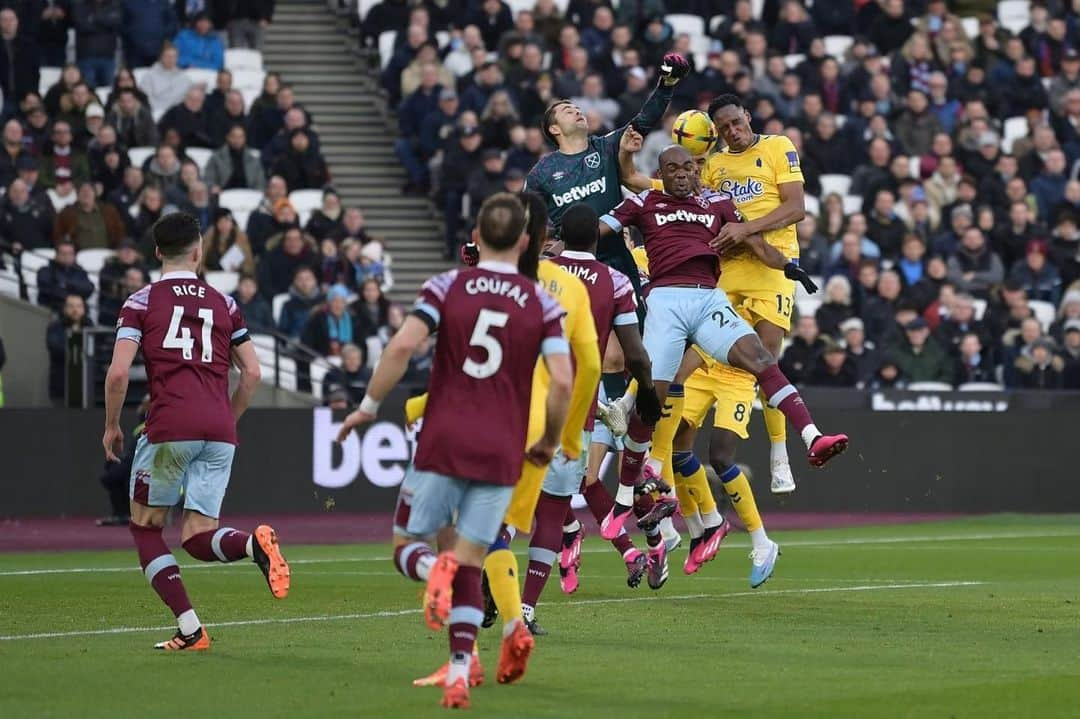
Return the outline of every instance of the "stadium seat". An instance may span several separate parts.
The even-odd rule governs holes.
[[[535,0],[505,0],[515,18],[522,10],[532,11],[535,6]]]
[[[1029,300],[1028,304],[1041,325],[1044,332],[1048,331],[1049,327],[1053,322],[1055,318],[1056,312],[1055,306],[1050,302],[1039,300]]]
[[[842,62],[847,52],[853,44],[854,38],[848,35],[829,35],[824,38],[825,49],[827,54]]]
[[[365,342],[367,353],[367,366],[372,369],[376,366],[384,348],[382,343],[377,336],[372,336],[367,338]]]
[[[232,71],[233,75],[233,88],[240,90],[248,88],[253,88],[258,89],[260,93],[265,79],[266,71],[259,69],[238,69]]]
[[[156,148],[152,146],[136,146],[128,149],[127,153],[129,161],[133,166],[141,168],[146,160],[155,153]]]
[[[62,69],[58,67],[41,67],[39,77],[39,92],[42,97],[46,95],[49,89],[58,82],[61,76]]]
[[[78,252],[76,261],[87,273],[96,274],[100,272],[105,262],[114,254],[114,250],[97,248],[91,248],[82,250]]]
[[[796,298],[796,305],[799,317],[814,317],[818,309],[822,303],[822,300],[813,296],[808,296],[803,298]]]
[[[817,197],[808,194],[804,196],[804,205],[806,213],[813,215],[816,217],[820,216],[820,203]]]
[[[279,321],[284,305],[290,297],[290,295],[287,291],[276,295],[272,298],[272,317],[276,325]]]
[[[393,52],[396,36],[396,31],[388,30],[379,34],[378,39],[378,49],[380,60],[380,68],[385,69],[393,56]]]
[[[217,72],[213,70],[198,68],[188,68],[183,71],[194,85],[203,84],[208,91],[212,91],[216,86],[216,82]]]
[[[0,295],[4,296],[15,297],[19,297],[19,283],[18,276],[10,266],[6,266],[0,269]]]
[[[251,210],[238,210],[232,212],[234,221],[238,228],[246,232],[247,224],[251,214]]]
[[[987,300],[976,298],[972,298],[974,313],[974,317],[976,321],[981,321],[985,314],[988,304]]]
[[[687,13],[673,13],[665,16],[666,21],[672,28],[675,36],[685,33],[690,36],[692,44],[695,38],[701,38],[705,37],[706,28],[704,19],[701,16]]]
[[[821,187],[821,197],[825,197],[833,193],[838,194],[842,197],[848,194],[851,183],[851,176],[843,174],[833,174],[827,173],[821,175],[819,179]]]
[[[261,87],[257,88],[243,87],[245,88],[238,88],[242,95],[243,96],[245,111],[250,111],[253,102],[258,98],[261,93]]]
[[[1026,137],[1029,133],[1029,126],[1026,117],[1022,116],[1005,118],[1003,125],[1003,132],[1001,146],[1004,153],[1011,153],[1016,140]]]
[[[24,251],[21,256],[21,261],[23,270],[35,273],[41,268],[47,266],[50,261],[55,257],[55,250],[36,249],[32,250]]]
[[[238,70],[254,70],[261,71],[263,68],[263,58],[261,52],[257,50],[244,48],[231,48],[225,50],[225,58],[224,65],[226,69],[234,72]]]
[[[103,108],[107,103],[112,91],[111,85],[95,88],[95,93]]]
[[[148,67],[142,67],[140,68],[136,68],[132,70],[133,75],[135,79],[136,85],[141,87],[143,79],[149,71],[151,69]]]
[[[722,24],[727,18],[727,16],[723,14],[716,14],[711,17],[708,22],[708,30],[711,35],[715,34]]]
[[[941,392],[952,391],[953,389],[952,385],[942,382],[925,381],[927,382],[915,382],[908,385],[906,389],[913,391],[924,391]]]
[[[795,281],[795,296],[796,302],[805,299],[813,297],[814,296],[808,293],[801,283]],[[825,277],[818,275],[811,275],[810,279],[820,288],[824,288]]]
[[[789,69],[793,69],[800,65],[807,57],[803,54],[790,54],[784,56],[785,65]]]
[[[963,391],[994,392],[1004,391],[1005,387],[1001,384],[989,382],[972,382],[959,385],[958,390]]]
[[[151,282],[155,282],[159,280],[162,274],[160,269],[153,269],[149,271]]]
[[[1017,35],[1031,23],[1030,0],[1004,0],[997,4],[997,16],[1000,24],[1012,33]]]
[[[842,199],[844,211],[846,215],[856,214],[862,212],[863,202],[863,198],[855,195],[844,195]]]
[[[764,8],[765,0],[751,0],[752,17],[756,20],[761,20]]]
[[[961,20],[962,27],[968,39],[973,40],[979,36],[979,27],[980,25],[978,17],[963,17]]]
[[[223,190],[218,197],[218,202],[219,206],[227,208],[234,213],[242,211],[250,212],[257,208],[262,200],[264,194],[257,190],[241,188]]]
[[[185,149],[186,156],[196,163],[199,168],[200,174],[204,173],[212,153],[211,149],[200,147],[189,147]]]
[[[304,190],[296,190],[290,193],[289,198],[295,209],[298,215],[301,228],[305,225],[312,212],[320,208],[322,204],[322,190],[314,189],[306,189]]]
[[[328,366],[324,365],[320,362],[314,362],[310,364],[309,369],[313,395],[316,399],[323,400],[323,381],[329,370]]]
[[[235,290],[238,283],[239,276],[237,272],[223,271],[208,271],[205,276],[206,282],[223,294],[229,294]]]
[[[357,0],[357,4],[356,7],[358,20],[362,22],[366,17],[371,8],[379,4],[380,0]]]
[[[250,337],[255,347],[265,348],[273,351],[277,340],[272,335],[261,333],[251,333]]]
[[[448,47],[451,38],[450,33],[443,31],[436,31],[435,36],[436,44],[440,49]]]

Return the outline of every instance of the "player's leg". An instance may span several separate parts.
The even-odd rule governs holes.
[[[621,462],[621,440],[614,437],[606,426],[598,424],[594,429],[585,478],[581,491],[586,501],[588,508],[599,526],[613,508],[614,499],[599,478],[604,460],[609,450],[614,451],[617,464]],[[628,573],[627,583],[630,588],[638,587],[647,569],[647,558],[645,553],[635,547],[629,535],[623,530],[610,542],[623,559]]]
[[[290,584],[290,569],[281,552],[275,530],[268,525],[258,525],[251,534],[229,527],[219,528],[218,517],[230,476],[235,446],[229,443],[208,441],[188,465],[185,477],[185,509],[181,538],[184,549],[194,558],[201,561],[235,562],[244,559],[252,559],[263,574],[273,596],[281,600],[287,596]]]
[[[723,487],[744,526],[750,535],[753,547],[751,554],[752,565],[750,579],[751,587],[756,588],[766,581],[772,573],[780,547],[768,537],[756,503],[751,485],[745,475],[735,463],[735,452],[740,436],[731,429],[719,426],[714,428],[710,443],[710,462],[722,481]]]
[[[192,606],[183,583],[177,561],[163,539],[163,530],[169,509],[179,502],[184,468],[189,450],[182,453],[171,448],[167,450],[179,464],[175,477],[156,467],[155,455],[163,446],[184,443],[166,443],[153,445],[144,434],[138,440],[132,467],[130,487],[130,529],[143,573],[152,588],[173,613],[177,620],[178,631],[172,639],[156,644],[155,648],[165,650],[209,650],[210,640]]]
[[[787,451],[786,419],[782,412],[767,403],[767,398],[762,393],[763,415],[770,442],[770,458],[771,492],[781,494],[793,492],[796,487]],[[761,320],[753,326],[766,350],[775,358],[779,357],[785,333],[785,329],[767,320]]]

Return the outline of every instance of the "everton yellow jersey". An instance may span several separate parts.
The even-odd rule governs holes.
[[[741,152],[735,152],[725,149],[710,156],[702,172],[702,182],[704,186],[730,195],[738,209],[747,220],[755,220],[768,214],[780,206],[779,184],[804,181],[798,154],[790,139],[782,135],[759,135],[753,144]],[[794,225],[765,233],[763,238],[791,259],[799,257],[799,248]],[[755,258],[750,252],[735,252],[730,259]]]

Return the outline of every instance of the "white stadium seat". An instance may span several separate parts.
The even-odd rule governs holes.
[[[238,88],[242,95],[244,102],[245,112],[249,112],[253,103],[261,93],[261,87],[257,88]]]
[[[363,21],[372,7],[379,4],[380,0],[357,0],[357,18],[361,21]]]
[[[980,28],[979,18],[975,17],[965,17],[960,19],[964,32],[968,39],[973,40],[979,36],[979,26]]]
[[[199,68],[189,68],[184,70],[185,75],[191,80],[192,84],[201,84],[205,86],[208,92],[213,90],[216,86],[217,71]]]
[[[1046,332],[1055,319],[1056,310],[1053,304],[1049,302],[1040,300],[1029,300],[1028,304],[1035,316],[1041,324],[1043,332]]]
[[[58,82],[61,76],[62,69],[58,67],[41,67],[39,77],[39,93],[43,98],[50,88]]]
[[[225,50],[224,68],[234,72],[238,70],[256,70],[261,71],[263,68],[263,58],[260,51],[246,48],[231,48]]]
[[[128,149],[127,153],[129,161],[133,166],[141,168],[144,162],[155,153],[156,148],[152,146],[138,146]]]
[[[200,174],[204,173],[207,165],[212,154],[212,150],[201,147],[188,147],[185,151],[188,158],[195,162],[199,168]]]
[[[925,382],[915,382],[908,385],[907,389],[913,391],[951,392],[953,389],[952,385],[942,382],[927,381]]]
[[[692,38],[705,36],[705,22],[703,18],[697,15],[682,13],[667,14],[664,19],[672,28],[675,35],[686,33]]]
[[[857,214],[862,212],[863,202],[863,198],[855,195],[846,195],[842,197],[844,212],[847,215]]]
[[[320,362],[316,361],[311,363],[309,367],[309,371],[312,388],[312,393],[318,400],[323,400],[323,381],[329,370],[328,366],[324,365]]]
[[[821,299],[811,296],[796,299],[796,305],[799,317],[814,317],[818,309],[822,303]]]
[[[791,69],[795,68],[805,61],[806,57],[804,54],[791,54],[783,56],[787,68]]]
[[[999,23],[1013,34],[1018,34],[1031,23],[1030,0],[1004,0],[997,4],[997,15]]]
[[[522,10],[532,11],[536,5],[535,0],[505,0],[515,18]]]
[[[388,30],[379,34],[378,39],[378,50],[380,58],[380,68],[384,70],[392,58],[396,35],[396,31]]]
[[[807,194],[804,197],[804,207],[807,214],[812,215],[816,217],[820,216],[820,203],[817,197]]]
[[[239,276],[237,272],[219,271],[208,271],[205,276],[206,282],[223,294],[229,294],[235,290],[238,283]]]
[[[853,44],[854,38],[848,35],[829,35],[824,38],[824,42],[827,55],[831,56],[842,62],[846,54]]]
[[[1004,153],[1011,153],[1016,140],[1026,137],[1029,133],[1029,126],[1026,117],[1022,116],[1006,118],[1003,124],[1003,132],[1001,146]]]
[[[95,92],[103,108],[104,108],[107,103],[112,91],[112,86],[103,86],[95,89]]]
[[[851,176],[842,174],[833,174],[828,173],[820,175],[819,180],[821,187],[821,197],[823,198],[834,193],[843,196],[848,195],[851,183]]]
[[[290,299],[290,294],[287,292],[275,295],[272,299],[272,317],[276,325],[279,321],[284,305]]]
[[[261,91],[266,72],[260,69],[238,69],[232,71],[233,75],[233,81],[232,85],[234,89],[241,90],[249,88],[253,88]]]
[[[795,293],[796,303],[804,299],[811,298],[812,296],[803,286],[800,282],[795,282]],[[820,288],[824,287],[824,277],[817,275],[811,275],[810,279]]]
[[[314,189],[305,189],[303,190],[296,190],[289,194],[289,199],[295,209],[298,215],[301,228],[305,225],[312,212],[320,208],[322,204],[322,198],[323,194],[322,190]]]
[[[958,390],[963,391],[997,392],[1005,390],[1005,387],[1001,384],[989,382],[972,382],[959,385]]]
[[[251,212],[258,207],[263,197],[263,193],[257,190],[241,188],[223,190],[218,197],[218,202],[219,206],[227,208],[233,212],[234,214],[243,211]]]
[[[140,68],[136,68],[132,71],[136,84],[141,87],[143,79],[150,69],[149,67],[142,67]]]
[[[242,231],[246,231],[247,225],[250,218],[251,212],[250,210],[238,210],[232,212],[234,221],[237,227]]]
[[[76,262],[88,273],[93,274],[99,273],[107,260],[114,255],[114,251],[109,249],[93,248],[78,251]]]

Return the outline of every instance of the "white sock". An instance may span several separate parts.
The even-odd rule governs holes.
[[[651,467],[655,472],[656,476],[661,476],[663,463],[658,460],[656,460],[651,457],[645,462],[646,466]]]
[[[421,581],[427,581],[431,570],[437,558],[435,554],[428,554],[418,558],[415,569],[417,575]]]
[[[786,439],[781,441],[772,442],[770,450],[771,462],[773,464],[781,463],[785,464],[789,464],[789,460],[786,443]]]
[[[808,424],[801,432],[802,439],[809,450],[814,440],[822,434],[814,424]]]
[[[522,604],[522,614],[523,618],[526,623],[533,621],[535,613],[535,609],[532,605]]]
[[[671,517],[666,517],[660,521],[659,525],[661,533],[665,540],[679,537],[679,534],[674,525]]]
[[[706,528],[719,527],[723,522],[723,518],[718,511],[715,509],[709,512],[701,514],[703,526]]]
[[[456,652],[451,655],[448,669],[447,684],[449,685],[454,683],[461,679],[468,683],[472,654],[467,652]]]
[[[249,535],[246,543],[245,552],[247,557],[253,557],[253,535]]]
[[[702,536],[704,531],[703,521],[700,515],[696,511],[688,516],[684,516],[684,521],[686,522],[691,538],[698,538]]]
[[[191,635],[200,628],[201,624],[193,608],[189,609],[177,617],[178,626],[181,633],[185,635]]]
[[[634,503],[634,486],[619,484],[615,499],[615,503],[625,506],[632,506]]]
[[[762,527],[750,532],[753,548],[756,550],[765,550],[769,545],[769,539],[764,528]]]
[[[563,526],[563,533],[565,534],[579,531],[581,529],[581,525],[579,521],[575,519],[574,521],[569,524]]]

